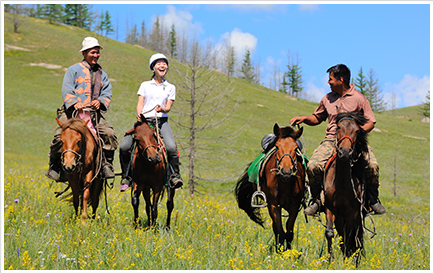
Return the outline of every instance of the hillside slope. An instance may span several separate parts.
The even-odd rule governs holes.
[[[46,170],[48,162],[48,149],[56,124],[54,119],[56,110],[62,103],[61,86],[65,69],[69,66],[81,60],[79,49],[83,38],[95,34],[78,28],[49,24],[45,21],[32,18],[24,18],[18,34],[13,33],[11,17],[5,13],[4,92],[4,148],[5,170],[10,168],[31,167]],[[222,151],[229,146],[232,151],[228,156],[214,159],[212,168],[207,160],[198,161],[199,174],[206,178],[225,177],[236,178],[245,167],[260,152],[260,140],[267,133],[272,131],[274,123],[284,126],[288,126],[290,118],[296,115],[307,115],[313,112],[317,104],[301,100],[234,78],[232,78],[234,90],[228,103],[240,102],[232,116],[227,122],[207,132],[208,136],[229,134],[237,129],[242,128],[235,139],[215,144],[210,141],[209,146],[216,151]],[[381,170],[381,196],[386,205],[394,199],[394,177],[397,188],[397,196],[401,200],[396,203],[412,204],[416,199],[421,202],[419,209],[429,207],[430,163],[430,124],[421,123],[419,119],[407,119],[385,114],[376,114],[378,131],[372,132],[369,137]],[[109,111],[105,116],[114,127],[120,142],[124,133],[132,124],[135,118],[136,92],[141,82],[150,78],[151,74],[147,68],[147,64],[152,51],[96,35],[100,42],[104,47],[100,61],[101,65],[110,77],[113,88],[113,102]],[[305,143],[306,153],[309,157],[324,136],[325,124],[315,127],[305,126],[303,137]],[[186,153],[181,157],[183,175],[186,179]],[[182,133],[182,129],[172,125],[173,131],[177,134]],[[120,171],[117,155],[115,162],[117,172]],[[218,117],[226,109],[215,110]],[[234,178],[226,182],[232,186]],[[170,70],[169,81],[174,70]],[[174,109],[180,106],[175,102]],[[171,117],[177,119],[174,112]]]

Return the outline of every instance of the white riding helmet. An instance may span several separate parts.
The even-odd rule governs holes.
[[[158,60],[162,59],[166,61],[167,65],[169,65],[169,61],[167,57],[163,54],[161,53],[157,53],[153,55],[152,55],[149,61],[149,66],[151,71],[152,71],[155,64],[157,60]]]

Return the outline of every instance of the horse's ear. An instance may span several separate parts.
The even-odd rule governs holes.
[[[63,125],[63,124],[56,116],[55,118],[59,126],[62,127]]]
[[[296,133],[296,139],[300,138],[303,132],[303,127],[301,127]]]
[[[274,134],[278,137],[280,136],[280,128],[276,122],[273,129]]]
[[[90,120],[85,120],[87,121],[83,122],[83,126],[86,127],[87,127],[88,124]]]
[[[132,135],[134,132],[135,128],[132,128],[128,130],[125,134],[125,136],[130,135]]]

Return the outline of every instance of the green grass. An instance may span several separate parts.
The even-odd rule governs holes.
[[[104,213],[105,205],[103,199],[98,210],[101,219],[83,225],[74,219],[72,205],[54,198],[54,191],[62,190],[63,186],[54,184],[43,176],[47,168],[49,146],[56,126],[55,111],[61,104],[61,86],[65,68],[81,60],[78,52],[83,37],[95,34],[76,28],[49,24],[41,20],[25,18],[19,34],[14,34],[9,14],[5,14],[4,43],[25,48],[31,51],[10,50],[4,54],[4,220],[4,269],[58,269],[85,270],[132,269],[189,270],[222,269],[278,270],[282,269],[321,270],[353,269],[353,264],[343,262],[335,240],[336,260],[329,264],[325,258],[324,228],[317,220],[311,219],[306,223],[301,213],[297,221],[293,250],[279,255],[272,252],[273,234],[269,218],[265,230],[251,222],[243,212],[237,208],[232,190],[236,179],[246,166],[260,152],[260,139],[272,130],[274,122],[286,127],[293,116],[311,114],[318,104],[302,100],[294,100],[286,95],[237,79],[232,79],[234,90],[226,108],[216,111],[216,118],[220,116],[237,101],[241,102],[227,123],[206,132],[201,136],[221,136],[242,128],[235,139],[217,143],[203,141],[202,147],[212,148],[217,156],[212,160],[198,160],[199,175],[207,178],[232,177],[225,182],[199,181],[198,192],[191,198],[186,187],[177,192],[171,230],[134,230],[132,226],[133,211],[128,194],[118,192],[118,178],[114,189],[107,190],[110,214]],[[375,228],[377,235],[371,239],[369,231],[365,240],[366,254],[360,265],[360,269],[389,270],[430,270],[430,124],[420,123],[419,106],[376,115],[378,132],[369,133],[369,140],[380,166],[380,198],[388,211],[384,216],[373,216],[373,224],[367,219],[368,228]],[[113,87],[113,102],[106,118],[114,127],[120,141],[135,119],[136,92],[141,82],[151,77],[147,65],[151,51],[102,37],[97,36],[103,46],[101,64],[110,77]],[[325,123],[315,127],[304,126],[303,140],[309,158],[325,134]],[[181,171],[184,179],[188,179],[186,153],[181,156]],[[29,64],[44,63],[60,65],[63,69],[49,69]],[[166,214],[165,203],[161,202],[159,222],[162,224]],[[175,102],[171,119],[178,119],[175,109],[183,106],[180,102]],[[171,124],[175,134],[185,134],[182,130]],[[115,167],[120,172],[119,162],[116,156]],[[229,147],[231,151],[221,156],[221,152]],[[141,215],[144,219],[143,203],[141,199]]]

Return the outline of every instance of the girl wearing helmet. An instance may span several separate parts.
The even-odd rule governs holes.
[[[168,156],[168,160],[173,169],[173,173],[170,178],[169,185],[174,188],[180,188],[183,184],[179,170],[179,160],[176,143],[168,121],[168,114],[172,107],[176,94],[176,89],[174,85],[169,83],[165,78],[168,70],[169,61],[167,57],[160,52],[151,56],[149,63],[149,67],[153,74],[151,80],[142,82],[138,91],[138,99],[136,109],[137,117],[137,121],[142,121],[142,116],[148,121],[155,120],[156,115],[158,118],[158,125],[165,144]],[[131,174],[128,169],[133,141],[132,135],[126,135],[120,145],[120,159],[122,171],[121,192],[127,190],[131,185]]]

